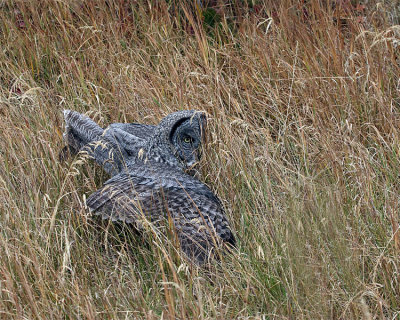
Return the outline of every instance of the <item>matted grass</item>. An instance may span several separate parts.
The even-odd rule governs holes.
[[[217,19],[203,18],[201,9],[168,2],[89,1],[0,1],[0,318],[46,318],[247,319],[394,319],[400,317],[399,155],[400,103],[400,49],[399,5],[389,1],[359,6],[337,1],[328,2],[287,0],[217,8]],[[58,152],[62,149],[63,108],[86,112],[104,126],[112,122],[145,122],[155,124],[168,113],[186,108],[206,110],[209,115],[209,135],[202,165],[202,178],[221,198],[238,241],[237,251],[227,255],[215,270],[201,270],[187,264],[176,252],[173,246],[161,242],[150,233],[140,236],[130,233],[130,229],[95,224],[84,206],[84,199],[107,179],[101,168],[80,157],[68,163],[58,162]]]

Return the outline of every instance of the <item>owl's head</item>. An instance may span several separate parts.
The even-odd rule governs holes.
[[[206,117],[204,112],[193,110],[189,110],[185,111],[180,111],[170,114],[164,118],[162,120],[157,127],[153,141],[153,151],[157,150],[160,153],[161,159],[159,160],[167,162],[174,166],[178,165],[185,169],[189,169],[199,161],[201,154],[201,145],[204,139],[204,132],[206,124]]]
[[[171,144],[174,149],[175,156],[177,156],[182,163],[184,163],[186,168],[189,168],[196,164],[200,159],[201,153],[201,145],[204,139],[204,133],[206,122],[206,118],[204,113],[192,110],[191,115],[183,115],[175,122],[170,131],[169,139]]]

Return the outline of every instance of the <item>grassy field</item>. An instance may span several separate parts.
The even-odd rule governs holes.
[[[351,1],[269,1],[210,8],[193,8],[165,1],[90,0],[86,1],[0,1],[0,318],[134,319],[400,319],[400,313],[400,77],[400,7],[397,1],[369,2],[364,6]],[[80,157],[65,163],[58,162],[58,154],[62,147],[63,108],[86,112],[103,126],[113,122],[145,122],[155,124],[168,113],[183,109],[205,110],[209,114],[208,141],[202,163],[202,179],[221,197],[238,242],[237,249],[212,270],[202,270],[189,265],[177,254],[172,245],[161,243],[150,234],[139,236],[95,223],[84,206],[84,200],[108,178],[101,168]]]

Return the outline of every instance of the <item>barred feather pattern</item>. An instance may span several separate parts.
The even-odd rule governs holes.
[[[235,241],[220,201],[208,187],[195,178],[164,163],[145,162],[141,161],[127,167],[127,171],[115,176],[106,182],[102,188],[91,195],[87,200],[86,204],[96,215],[100,215],[104,219],[129,223],[137,223],[144,220],[157,226],[169,216],[172,220],[183,252],[192,260],[201,265],[207,261],[213,248],[225,242],[234,245]]]
[[[136,124],[129,126],[122,124],[115,124],[109,127],[104,130],[88,117],[77,112],[69,110],[64,110],[64,115],[66,126],[64,134],[64,138],[71,153],[84,152],[90,157],[94,159],[97,163],[104,167],[105,171],[112,175],[119,173],[126,166],[126,162],[132,155],[137,154],[139,149],[144,145],[143,139],[133,135],[122,129],[130,129],[131,132],[139,132],[141,128],[150,132],[154,130],[153,126],[140,125],[136,128]],[[131,129],[130,127],[135,127],[135,129]]]

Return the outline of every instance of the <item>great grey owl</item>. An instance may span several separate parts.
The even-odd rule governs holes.
[[[146,156],[151,157],[161,154],[156,148],[165,148],[165,140],[171,143],[174,150],[174,156],[164,160],[168,162],[172,165],[184,168],[185,170],[193,168],[197,163],[201,155],[200,149],[203,136],[202,131],[204,128],[206,119],[204,114],[194,111],[182,111],[173,113],[164,118],[158,126],[135,123],[116,123],[112,124],[105,129],[100,128],[96,123],[86,116],[74,111],[65,110],[64,115],[66,123],[66,129],[64,135],[64,140],[68,143],[61,154],[61,158],[65,157],[66,148],[73,154],[84,151],[97,162],[104,167],[107,172],[112,175],[119,173],[124,166],[126,160],[132,157],[136,158],[139,152],[145,152]],[[160,130],[168,125],[175,125],[171,130],[171,135],[167,137],[162,136],[163,130]],[[191,118],[196,112],[197,116]],[[194,173],[194,170],[187,171]]]
[[[184,171],[197,162],[200,156],[199,150],[204,136],[205,118],[204,113],[192,110],[172,113],[166,117],[155,127],[149,127],[138,124],[114,124],[104,130],[87,117],[67,109],[64,113],[66,124],[65,139],[73,148],[86,151],[113,176],[105,182],[103,187],[88,197],[86,203],[90,210],[105,219],[135,224],[137,228],[145,221],[151,221],[153,225],[159,226],[161,220],[171,219],[183,252],[192,260],[201,265],[208,261],[213,249],[225,243],[235,245],[235,239],[230,228],[220,200],[206,185]],[[147,132],[142,135],[141,128]]]

